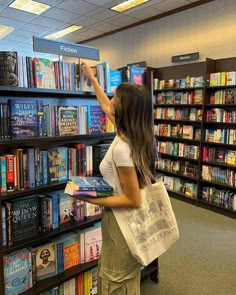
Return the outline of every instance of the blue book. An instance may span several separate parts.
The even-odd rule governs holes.
[[[110,89],[111,93],[114,93],[118,85],[119,86],[122,82],[122,71],[120,70],[110,70]]]
[[[35,188],[36,183],[35,182],[35,152],[34,148],[27,148],[26,152],[27,156],[27,171],[28,187],[31,188]]]
[[[127,68],[129,68],[129,81],[132,83],[139,85],[144,85],[144,81],[145,67],[136,66],[132,65],[131,65]]]
[[[104,76],[105,84],[104,82],[105,89],[104,89],[106,93],[110,93],[111,91],[110,76],[110,63],[107,61],[97,64],[97,66],[102,66],[104,71]]]
[[[106,116],[104,112],[102,110],[100,106],[96,105],[91,105],[89,106],[88,107],[87,115],[88,123],[88,134],[95,134],[104,133],[106,130]]]
[[[42,179],[43,185],[47,185],[48,183],[48,152],[46,150],[42,150],[44,151],[41,151],[42,155]]]
[[[58,180],[61,181],[67,181],[69,177],[69,151],[68,147],[58,147]]]
[[[46,136],[46,132],[44,116],[44,111],[43,100],[38,100],[37,103],[38,104],[37,107],[38,107],[37,110],[37,119],[38,135],[39,137]]]
[[[58,228],[59,226],[59,198],[57,194],[53,192],[49,192],[51,193],[45,193],[47,196],[51,198],[52,202],[52,228],[53,230]]]
[[[70,179],[70,181],[68,181],[66,186],[71,189],[76,190],[78,190],[83,191],[81,190],[88,191],[113,191],[113,188],[102,178],[104,177],[94,176],[81,177],[79,176],[71,176]]]
[[[4,279],[5,295],[15,295],[20,294],[24,292],[32,287],[32,267],[31,252],[27,249],[22,249],[12,253],[3,257],[4,269]]]
[[[24,99],[10,99],[9,102],[10,122],[10,126],[12,139],[16,139],[32,137],[37,137],[38,133],[38,111],[37,102],[36,100]]]
[[[0,156],[0,189],[1,193],[7,191],[7,187],[6,170],[6,157],[4,156]]]

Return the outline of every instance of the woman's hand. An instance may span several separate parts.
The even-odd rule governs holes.
[[[88,64],[84,62],[82,62],[82,68],[84,75],[90,79],[92,81],[97,78],[95,76],[94,73],[94,72]]]

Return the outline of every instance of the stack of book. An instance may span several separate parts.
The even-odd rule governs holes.
[[[71,176],[71,180],[67,182],[64,192],[72,196],[77,197],[87,197],[104,197],[112,195],[113,191],[113,188],[100,176],[89,176],[85,177],[81,176]]]

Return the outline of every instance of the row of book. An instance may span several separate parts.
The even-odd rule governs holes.
[[[185,139],[196,140],[200,140],[201,136],[201,129],[197,127],[195,127],[191,125],[182,125],[178,124],[174,125],[168,124],[157,124],[159,125],[155,125],[154,130],[155,135],[171,137],[176,137]]]
[[[206,121],[208,122],[212,122],[229,123],[236,123],[236,111],[232,110],[225,109],[219,108],[212,108],[214,109],[206,110]]]
[[[184,144],[186,143],[167,142],[158,141],[158,152],[163,154],[167,154],[175,156],[187,158],[192,159],[196,159],[196,161],[199,157],[199,146]]]
[[[207,162],[224,164],[228,165],[232,165],[234,167],[235,164],[236,166],[236,151],[232,150],[222,149],[223,148],[208,147],[204,146],[203,149],[202,156],[202,160]]]
[[[205,132],[205,141],[210,142],[220,143],[227,144],[231,144],[235,145],[236,143],[236,130],[234,129],[222,129],[218,128],[216,129],[206,129]]]
[[[209,86],[213,86],[211,87],[218,86],[225,86],[236,85],[236,71],[226,71],[228,72],[222,71],[224,72],[220,72],[210,73],[210,77]]]
[[[154,90],[162,89],[175,88],[179,89],[180,88],[186,88],[203,87],[204,85],[204,78],[203,76],[193,77],[187,76],[187,77],[179,79],[175,79],[161,80],[163,79],[154,78]]]
[[[72,91],[77,90],[87,92],[93,92],[95,91],[89,78],[83,74],[82,64],[64,61],[55,61],[40,57],[19,56],[17,52],[7,51],[0,51],[0,85],[5,86],[16,86],[23,87],[68,90]],[[117,86],[124,82],[128,81],[132,83],[144,85],[144,81],[146,66],[135,64],[131,64],[119,69],[111,69],[109,61],[105,61],[92,66],[91,67],[97,79],[103,90],[107,93],[114,93]],[[8,58],[10,54],[11,59]]]
[[[85,202],[84,202],[77,199],[68,194],[64,193],[64,190],[56,190],[58,191],[45,192],[38,194],[32,194],[28,196],[3,202],[2,211],[2,228],[3,246],[11,246],[24,239],[34,237],[41,234],[55,230],[67,223],[76,221],[76,222],[91,218],[91,217],[102,213],[102,207]]]
[[[154,118],[157,119],[179,120],[183,121],[184,120],[197,121],[201,121],[202,119],[202,109],[194,108],[196,107],[186,108],[181,108],[181,109],[174,107],[166,107],[160,108],[162,107],[156,107],[154,113]]]
[[[164,183],[168,191],[169,190],[178,193],[183,194],[188,197],[195,198],[197,197],[197,184],[183,179],[178,177],[167,176],[160,173],[157,174],[157,175],[159,179],[161,179]]]
[[[163,170],[171,172],[180,174],[186,176],[196,178],[198,177],[198,165],[195,165],[187,161],[178,161],[170,159],[162,159],[162,158],[158,161],[157,162],[156,167]]]
[[[202,104],[203,98],[203,90],[201,89],[197,89],[193,91],[164,91],[160,93],[157,94],[155,98],[155,103],[158,104]]]
[[[202,165],[202,170],[201,175],[203,180],[206,180],[211,182],[215,182],[228,185],[234,187],[236,186],[236,172],[235,170],[218,167],[214,167],[210,166]]]
[[[0,191],[1,193],[40,187],[44,185],[53,184],[66,181],[72,176],[100,175],[99,167],[100,163],[109,147],[110,143],[90,145],[86,145],[82,143],[72,144],[68,146],[54,147],[46,149],[37,147],[15,148],[8,151],[10,153],[0,155]]]
[[[223,190],[215,187],[207,186],[203,186],[202,189],[201,196],[203,200],[209,203],[228,209],[236,211],[236,196],[235,192],[228,190]]]
[[[216,92],[211,92],[210,95],[209,103],[212,104],[236,104],[236,88],[221,90],[214,91]]]
[[[0,124],[1,139],[18,139],[32,137],[77,135],[82,134],[97,134],[107,132],[114,132],[114,126],[99,105],[62,106],[54,105],[45,100],[29,99],[9,99],[7,103],[0,103],[0,113],[1,117]]]
[[[5,295],[19,294],[29,289],[37,283],[42,281],[47,278],[53,277],[64,272],[69,269],[78,265],[96,260],[100,257],[102,244],[101,228],[100,223],[97,223],[92,226],[81,230],[77,230],[63,234],[61,236],[52,238],[41,244],[22,249],[3,256]]]
[[[88,270],[76,277],[64,282],[65,283],[61,284],[42,293],[39,295],[92,295],[97,294],[97,286],[98,268],[96,267],[91,268],[93,269]]]

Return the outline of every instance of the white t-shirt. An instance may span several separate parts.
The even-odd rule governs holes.
[[[133,161],[130,155],[130,148],[127,142],[123,141],[117,134],[103,159],[100,164],[100,171],[102,175],[106,182],[112,186],[115,190],[115,184],[118,180],[115,181],[113,172],[112,167],[112,156],[115,163],[116,167],[124,166],[129,167],[133,167],[134,165]]]

